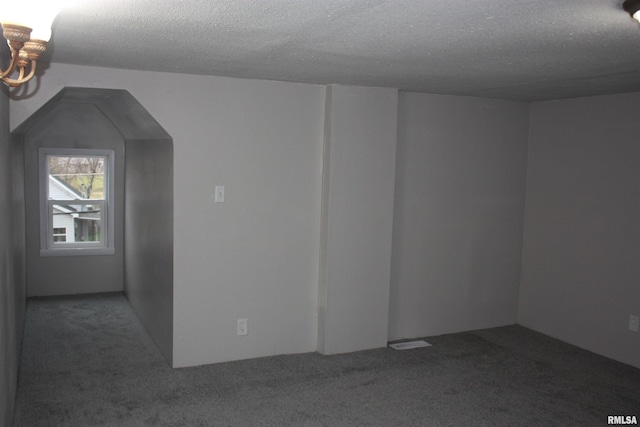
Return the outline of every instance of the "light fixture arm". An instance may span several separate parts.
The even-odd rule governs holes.
[[[11,87],[16,87],[30,80],[35,75],[37,60],[46,49],[46,41],[36,39],[24,43],[24,47],[19,52],[16,64],[19,69],[19,74],[18,79],[10,79],[5,77],[1,79]],[[29,74],[25,77],[25,71],[27,66],[31,65]]]
[[[6,77],[11,75],[14,71],[18,61],[18,55],[19,57],[18,51],[12,48],[11,51],[11,61],[9,67],[4,71],[3,72],[0,68],[0,79],[4,79]]]
[[[18,50],[14,49],[11,39],[9,42],[12,47],[12,59],[9,68],[0,74],[0,79],[5,83],[11,87],[17,87],[26,82],[32,79],[35,74],[37,60],[46,49],[46,42],[41,40],[31,40],[24,42],[18,42],[23,46]],[[19,71],[18,79],[9,78],[15,71],[16,67]],[[29,72],[25,77],[26,67],[30,67]]]
[[[26,82],[30,80],[35,75],[36,67],[36,61],[30,61],[30,70],[29,74],[25,77],[24,76],[25,71],[25,67],[20,67],[18,79],[12,79],[4,77],[2,79],[5,83],[11,87],[17,87]]]
[[[11,50],[11,61],[9,66],[5,71],[0,70],[0,78],[4,81],[5,78],[13,73],[19,61],[19,53],[23,48],[25,43],[30,40],[31,28],[26,27],[21,25],[17,25],[8,23],[3,23],[2,25],[4,37],[7,41]]]
[[[17,87],[33,78],[36,71],[36,63],[39,58],[46,50],[46,46],[51,36],[51,26],[61,7],[60,0],[42,0],[33,4],[31,10],[20,4],[12,2],[3,7],[2,34],[8,43],[11,54],[11,60],[6,70],[0,70],[0,80],[11,87]],[[17,78],[12,77],[17,71]]]

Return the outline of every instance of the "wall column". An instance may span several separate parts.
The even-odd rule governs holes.
[[[398,91],[394,89],[331,86],[327,88],[325,111],[325,136],[323,162],[323,191],[321,233],[318,335],[318,351],[323,354],[342,353],[386,346],[387,340],[393,218]]]

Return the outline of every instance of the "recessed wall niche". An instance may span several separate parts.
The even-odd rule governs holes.
[[[126,90],[83,88],[66,88],[61,91],[12,132],[12,140],[24,148],[25,177],[27,296],[41,296],[123,291],[168,363],[172,365],[173,343],[173,139],[138,101]],[[96,149],[107,149],[115,151],[115,199],[113,208],[115,212],[115,254],[106,255],[40,256],[40,240],[38,152],[42,147]]]

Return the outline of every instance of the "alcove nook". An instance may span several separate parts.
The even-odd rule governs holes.
[[[124,90],[85,88],[65,88],[55,96],[12,132],[12,141],[24,148],[24,183],[25,201],[27,296],[48,296],[122,291],[169,364],[172,365],[173,347],[173,139],[131,94]],[[84,255],[43,256],[41,252],[41,231],[40,152],[44,149],[65,149],[108,150],[114,153],[113,207],[113,253]]]

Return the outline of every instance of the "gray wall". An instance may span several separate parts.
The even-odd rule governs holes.
[[[528,126],[528,104],[482,99],[401,92],[399,101],[398,142],[389,327],[389,339],[409,338],[512,324],[516,322],[521,253]]]
[[[536,103],[532,104],[526,212],[519,311],[520,324],[603,355],[640,367],[640,334],[628,331],[629,314],[640,315],[640,119],[640,93]]]
[[[322,251],[320,261],[319,311],[319,329],[318,348],[322,353],[331,354],[386,346],[387,339],[387,316],[389,304],[389,286],[393,213],[393,201],[397,123],[397,90],[391,89],[333,86],[327,89],[325,116],[325,132],[322,222]]]
[[[396,181],[389,315],[389,338],[414,337],[520,322],[528,326],[620,359],[637,350],[637,334],[629,334],[625,326],[637,300],[637,267],[629,266],[638,250],[637,243],[637,178],[628,163],[637,159],[626,138],[637,133],[637,126],[627,112],[637,108],[636,103],[612,101],[619,97],[566,101],[533,106],[532,154],[526,239],[524,257],[521,253],[529,105],[516,103],[400,92],[399,98]],[[51,64],[33,97],[11,103],[11,128],[22,122],[66,85],[128,89],[174,138],[174,366],[185,366],[286,353],[314,351],[318,343],[318,279],[320,273],[322,177],[325,106],[325,86],[144,72]],[[582,175],[587,164],[594,167],[587,172],[603,182],[595,186],[603,200],[616,199],[610,212],[600,218],[622,219],[605,240],[613,255],[585,256],[586,248],[580,247],[593,224],[596,236],[602,220],[590,216],[573,226],[561,211],[579,213],[554,194],[575,181],[576,166]],[[563,249],[553,232],[566,226],[578,233]],[[214,185],[227,185],[227,202],[215,205],[210,189]],[[236,336],[236,319],[249,318],[249,336]],[[610,340],[603,338],[610,322],[624,338]],[[601,276],[611,270],[606,286],[586,276],[587,272]],[[573,196],[578,207],[591,206],[582,191]],[[523,268],[518,317],[518,284],[521,264]],[[618,148],[627,157],[611,162]],[[571,174],[561,174],[564,165],[572,166]],[[605,194],[602,185],[610,185],[613,195]],[[607,349],[604,343],[615,343],[616,350]],[[557,221],[543,212],[550,208]],[[584,301],[591,314],[577,304]],[[544,139],[536,129],[547,129]],[[562,259],[551,267],[550,259]],[[600,147],[594,139],[611,146]],[[602,304],[592,311],[596,299]]]
[[[65,86],[127,89],[174,139],[174,301],[173,314],[174,366],[185,366],[280,354],[316,351],[317,319],[316,319],[320,222],[324,87],[302,84],[145,72],[52,64],[40,81],[39,91],[32,97],[12,104],[12,123],[18,125]],[[215,185],[226,185],[226,203],[214,203],[213,189]],[[249,318],[249,335],[238,337],[236,330],[238,318]]]
[[[24,210],[22,171],[23,167],[22,150],[11,142],[9,132],[9,100],[5,87],[0,90],[0,425],[7,426],[11,424],[16,390],[20,348],[24,318],[26,295],[25,283]]]
[[[122,137],[108,120],[92,104],[61,103],[39,117],[33,119],[34,123],[26,129],[23,135],[25,155],[25,180],[27,240],[27,280],[28,296],[66,295],[88,293],[123,291],[123,228],[124,142]],[[41,147],[104,149],[115,149],[115,250],[115,255],[79,256],[40,256],[40,230],[39,155],[37,150]]]
[[[149,331],[159,349],[171,365],[173,357],[173,155],[171,140],[134,140],[126,142],[125,219],[125,292],[132,306]]]

